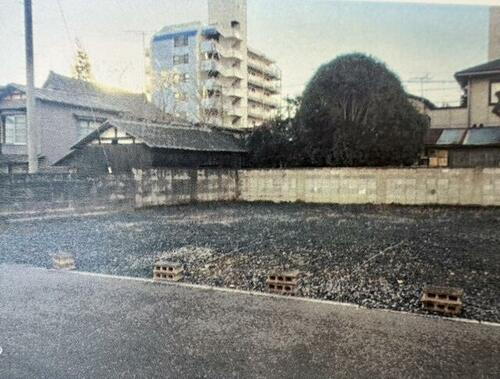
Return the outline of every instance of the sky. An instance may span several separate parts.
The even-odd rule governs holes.
[[[487,61],[488,31],[488,4],[500,4],[500,0],[423,0],[419,3],[407,0],[366,1],[336,0],[248,0],[248,36],[250,45],[276,60],[282,71],[282,92],[284,96],[299,95],[318,67],[341,54],[360,52],[371,55],[384,62],[400,77],[408,92],[426,97],[438,104],[458,105],[460,90],[453,77],[456,71]],[[96,82],[135,91],[142,91],[144,76],[141,32],[146,32],[147,38],[166,25],[200,20],[207,22],[207,0],[33,0],[36,86],[41,86],[49,71],[70,75],[78,40],[90,56]],[[2,49],[0,72],[0,84],[25,82],[23,4],[22,0],[2,0],[0,11],[0,45]],[[440,2],[470,3],[482,5],[435,4]]]

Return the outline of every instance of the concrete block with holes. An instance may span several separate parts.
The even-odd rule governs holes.
[[[175,262],[168,262],[162,261],[154,263],[153,272],[153,277],[154,281],[179,281],[183,279],[183,274],[184,270],[182,264]]]
[[[298,286],[298,282],[300,275],[300,271],[291,271],[289,272],[274,272],[268,275],[266,282],[268,292],[273,293],[284,295],[295,296],[297,293]]]
[[[423,308],[429,311],[442,313],[448,315],[457,315],[461,312],[463,305],[462,298],[463,300],[464,293],[463,289],[448,287],[438,287],[434,286],[432,287],[424,287],[422,294],[421,301]]]
[[[62,253],[61,254],[57,254],[53,255],[52,256],[53,265],[54,269],[63,270],[73,270],[76,268],[75,261],[74,257],[70,254]]]

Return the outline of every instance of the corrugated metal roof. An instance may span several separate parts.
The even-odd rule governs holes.
[[[436,142],[436,145],[455,145],[460,144],[466,131],[466,129],[444,129],[439,137]]]
[[[447,146],[451,147],[456,146],[487,146],[496,145],[500,146],[500,127],[482,127],[484,128],[454,129],[429,129],[424,138],[424,144],[428,146]]]
[[[114,127],[124,131],[132,136],[141,140],[148,146],[152,148],[161,148],[185,150],[200,151],[225,152],[246,152],[240,141],[231,134],[212,128],[188,126],[184,124],[159,124],[148,122],[140,122],[124,120],[112,119],[103,124],[100,128],[78,142],[73,148],[82,146],[98,138],[99,134],[108,129]]]
[[[477,128],[473,129],[469,129],[463,142],[463,145],[467,146],[488,145],[500,145],[500,128]]]

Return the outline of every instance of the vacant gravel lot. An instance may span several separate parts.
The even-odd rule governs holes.
[[[188,273],[185,280],[189,282],[256,290],[264,290],[266,274],[274,268],[298,269],[304,273],[300,291],[303,296],[358,303],[366,306],[423,312],[418,303],[421,288],[426,284],[457,286],[464,288],[466,295],[463,317],[500,322],[500,209],[358,206],[287,204],[217,204],[213,203],[71,218],[19,220],[11,219],[0,221],[0,263],[23,263],[46,267],[51,267],[50,255],[61,251],[75,254],[78,270],[133,276],[152,277],[152,263],[160,256],[184,263]]]

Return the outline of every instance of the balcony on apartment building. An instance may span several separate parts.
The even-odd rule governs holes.
[[[245,97],[246,93],[242,88],[230,85],[226,86],[219,80],[212,78],[203,81],[203,89],[210,91],[217,91],[224,96],[230,98],[234,98],[227,100],[232,102],[236,97],[236,99]]]
[[[203,89],[217,91],[215,90],[220,90],[222,89],[222,85],[220,81],[214,78],[207,78],[209,79],[204,80],[202,85]]]
[[[243,123],[243,118],[241,117],[236,117],[227,115],[226,114],[222,120],[222,124],[221,125],[225,127],[240,128],[245,126]]]
[[[270,76],[271,78],[280,80],[281,76],[281,72],[277,66],[270,64],[266,64],[264,63],[249,57],[248,62],[248,67],[265,74]]]
[[[242,52],[238,49],[234,48],[226,47],[222,44],[214,40],[208,40],[206,41],[202,41],[200,47],[201,52],[206,53],[218,53],[221,57],[229,59],[243,60],[243,56]]]
[[[248,116],[254,118],[262,120],[266,120],[271,118],[273,114],[274,113],[270,111],[265,108],[257,106],[248,106]]]
[[[201,104],[205,109],[214,109],[225,112],[234,108],[239,108],[240,106],[238,105],[239,101],[238,100],[234,101],[231,97],[225,96],[213,96],[202,99]]]
[[[260,76],[249,73],[248,78],[248,83],[256,87],[264,89],[274,94],[279,93],[280,83],[275,80],[267,80],[264,78]]]
[[[255,91],[249,90],[248,93],[248,100],[256,102],[265,104],[271,107],[276,108],[280,106],[280,99],[275,96],[270,96],[266,95],[261,91]]]
[[[240,41],[243,39],[240,31],[236,28],[224,28],[217,24],[212,24],[207,27],[202,33],[207,37],[212,37],[216,38],[221,37],[228,39],[232,39]]]
[[[243,79],[243,74],[241,68],[232,66],[228,64],[226,64],[222,61],[214,59],[208,59],[201,62],[201,70],[207,72],[217,72],[224,77],[233,78]]]
[[[241,32],[236,28],[221,28],[219,27],[217,28],[221,36],[227,39],[243,40],[243,38]]]
[[[245,96],[245,91],[240,87],[234,87],[230,86],[223,89],[223,94],[226,96],[241,98]]]
[[[243,107],[235,105],[232,105],[230,108],[224,109],[224,111],[227,115],[239,117],[243,117],[244,113]]]

